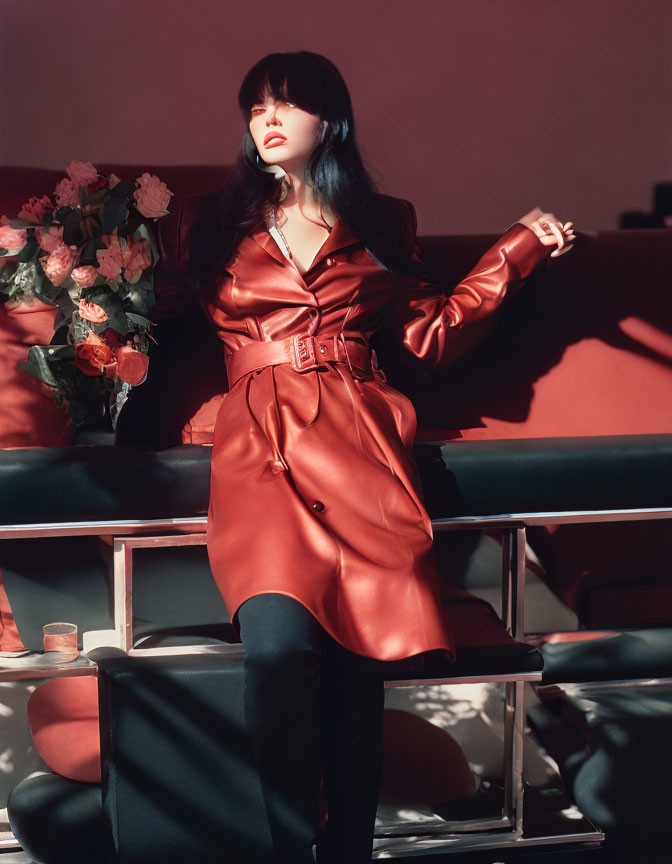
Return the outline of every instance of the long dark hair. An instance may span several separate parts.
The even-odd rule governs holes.
[[[306,182],[313,186],[320,202],[337,214],[351,233],[361,241],[383,267],[393,273],[410,273],[417,269],[398,241],[398,231],[388,210],[383,207],[357,147],[352,106],[346,84],[336,66],[326,58],[314,52],[301,51],[270,54],[263,58],[248,72],[239,91],[238,102],[245,121],[249,122],[252,106],[262,100],[265,89],[269,89],[275,100],[289,100],[327,122],[325,136],[306,163]],[[282,182],[257,166],[258,151],[248,128],[243,138],[240,154],[224,186],[206,197],[192,225],[189,236],[189,274],[198,294],[207,301],[215,288],[215,278],[223,269],[243,237],[258,222],[265,202],[278,203],[282,192]]]

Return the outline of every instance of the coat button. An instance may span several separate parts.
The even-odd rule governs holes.
[[[312,505],[312,507],[315,511],[320,512],[324,511],[325,507],[325,505],[320,501],[314,501]]]
[[[331,257],[327,257],[325,261],[326,265],[329,267],[334,266],[335,262],[335,259]]]

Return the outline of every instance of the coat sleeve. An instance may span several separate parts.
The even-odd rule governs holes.
[[[514,293],[542,260],[549,256],[553,247],[544,246],[530,229],[519,223],[514,223],[494,245],[486,251],[477,263],[449,294],[440,286],[415,277],[402,276],[391,314],[393,326],[412,362],[420,364],[425,375],[448,366],[481,340],[493,325],[495,312],[502,304],[506,296]],[[413,243],[413,260],[422,264],[416,239],[417,219],[413,203],[406,202],[410,209]]]

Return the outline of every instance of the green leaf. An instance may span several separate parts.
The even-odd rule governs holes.
[[[60,293],[55,299],[52,305],[57,305],[58,310],[54,324],[54,330],[56,331],[60,327],[71,322],[72,316],[77,307],[72,302],[68,294]]]
[[[95,207],[103,202],[106,197],[108,197],[108,189],[102,187],[89,194],[87,202],[90,207]]]
[[[31,236],[27,241],[23,248],[20,251],[17,256],[18,261],[23,262],[29,262],[37,259],[42,252],[38,242],[34,236]]]
[[[129,300],[134,313],[144,316],[150,316],[155,307],[155,299],[152,293],[137,290],[136,286],[130,286],[128,293],[127,303]]]
[[[123,198],[112,198],[100,211],[101,224],[103,233],[109,235],[127,219],[129,211]]]
[[[87,295],[87,300],[101,306],[108,315],[108,321],[104,322],[106,327],[110,327],[122,335],[126,335],[130,329],[128,324],[122,302],[119,297],[112,293],[105,291],[93,291]]]
[[[111,199],[122,199],[125,201],[130,198],[135,189],[135,180],[131,181],[123,181],[119,183],[113,188],[108,191]]]
[[[54,345],[48,347],[48,362],[52,363],[56,361],[65,361],[72,362],[75,358],[75,348],[71,345],[52,346]]]
[[[17,364],[18,368],[35,378],[44,381],[48,386],[58,388],[58,382],[51,369],[48,358],[53,355],[55,349],[51,347],[37,346],[32,346],[29,350],[26,360]]]
[[[133,323],[139,326],[147,329],[151,326],[151,322],[149,319],[135,313],[127,312],[126,315],[127,319]]]
[[[63,241],[68,245],[75,245],[78,247],[82,245],[85,239],[82,231],[81,220],[81,211],[67,207],[68,211],[61,220],[64,227],[63,236]]]

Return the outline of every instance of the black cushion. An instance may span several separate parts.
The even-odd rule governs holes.
[[[432,517],[508,514],[532,512],[670,507],[672,482],[672,435],[668,434],[450,442],[439,445],[416,445],[416,452],[428,509]]]
[[[17,840],[34,861],[40,864],[90,864],[106,861],[111,848],[111,835],[103,817],[101,788],[99,784],[80,783],[54,774],[42,774],[25,779],[14,788],[8,801],[7,807],[10,826]]]
[[[558,764],[564,783],[581,812],[605,832],[608,860],[624,864],[628,862],[661,862],[670,860],[666,841],[670,809],[669,767],[672,759],[672,687],[649,687],[609,688],[572,697],[562,693],[558,698],[529,707],[527,714],[529,723],[546,751]]]
[[[73,521],[185,517],[207,513],[210,469],[210,448],[193,445],[184,445],[157,452],[138,447],[92,445],[88,446],[33,448],[0,451],[0,524],[16,524]]]
[[[651,435],[534,439],[416,444],[414,449],[429,513],[433,518],[548,511],[666,507],[670,505],[669,490],[672,486],[672,435]],[[0,451],[0,524],[11,524],[134,518],[142,519],[196,516],[207,513],[211,448],[197,445],[183,445],[156,452],[135,446],[87,446]]]
[[[205,655],[163,657],[98,657],[101,710],[100,714],[103,769],[104,807],[110,821],[118,861],[141,864],[151,860],[171,864],[188,860],[206,864],[267,864],[271,859],[271,845],[260,786],[245,728],[243,709],[244,670],[240,660]]]
[[[545,644],[542,648],[544,662],[543,683],[580,682],[672,677],[672,628],[653,628],[645,630],[631,630],[596,639],[574,642]]]

